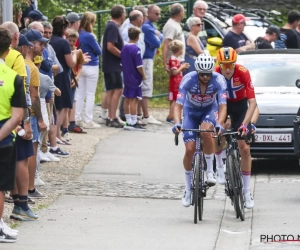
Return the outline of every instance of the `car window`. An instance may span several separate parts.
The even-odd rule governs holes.
[[[218,30],[209,22],[210,21],[204,20],[205,26],[205,30],[207,33],[208,38],[214,37],[218,37],[222,38],[223,37],[219,34]]]
[[[246,67],[250,72],[250,73],[254,87],[258,87],[295,86],[295,81],[300,78],[300,62],[299,55],[286,55],[279,54],[275,55],[263,55],[255,56],[257,55],[247,56],[239,56],[237,63],[242,65]]]

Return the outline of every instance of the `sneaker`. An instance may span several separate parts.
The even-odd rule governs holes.
[[[45,153],[44,153],[47,158],[50,158],[48,159],[52,162],[58,162],[61,160],[57,157],[56,157],[53,155],[48,151]]]
[[[124,116],[119,115],[121,116],[119,116],[120,120],[123,120],[121,121],[126,122],[126,117]]]
[[[24,221],[35,221],[39,219],[38,215],[36,215],[29,207],[29,210],[28,211],[24,211],[20,206],[19,210],[19,214],[17,216],[17,220]]]
[[[35,204],[35,201],[29,197],[28,196],[27,202],[28,204],[33,205]]]
[[[207,178],[207,184],[212,185],[210,186],[214,186],[216,184],[216,180],[213,173],[209,172],[207,174],[206,172]]]
[[[101,124],[106,124],[107,119],[103,118],[100,116],[99,117],[98,123]]]
[[[245,207],[248,209],[252,209],[254,206],[254,200],[252,194],[249,192],[245,193],[244,192],[244,197]]]
[[[13,203],[14,202],[12,197],[6,192],[5,195],[5,202],[9,203]]]
[[[35,188],[35,192],[33,193],[28,192],[28,197],[38,199],[42,199],[47,197],[44,195],[36,189]]]
[[[146,128],[138,123],[137,123],[133,125],[130,125],[131,129],[129,130],[142,131],[146,131]]]
[[[119,120],[117,119],[119,118],[115,118],[112,122],[111,120],[111,127],[118,128],[123,128],[124,126],[124,124],[121,124]]]
[[[36,186],[43,186],[46,184],[39,178],[41,177],[37,177],[36,179],[35,177],[34,184]]]
[[[189,207],[191,204],[191,191],[189,190],[185,190],[185,191],[182,197],[182,205],[185,207]]]
[[[53,156],[62,157],[69,157],[69,153],[66,152],[61,150],[60,148],[57,148],[57,150],[50,149],[50,151],[49,151]]]
[[[218,183],[221,185],[225,185],[226,181],[224,172],[224,168],[217,168],[217,178],[216,178]]]
[[[38,157],[40,161],[40,163],[44,162],[48,162],[51,160],[47,157],[46,156],[40,149],[38,152]]]
[[[84,131],[80,126],[76,125],[73,127],[69,127],[68,129],[70,133],[80,133],[84,134],[88,133]]]
[[[70,136],[69,132],[65,132],[67,133],[61,133],[62,138],[67,141],[70,141],[71,140],[71,136]]]
[[[13,237],[8,234],[9,233],[4,232],[4,229],[2,228],[0,228],[0,244],[1,242],[6,243],[12,243],[17,241],[17,237]]]
[[[83,127],[87,129],[92,129],[101,128],[101,125],[95,123],[95,122],[92,121],[90,122],[85,123]]]
[[[150,124],[161,125],[162,123],[151,116],[147,117],[149,118],[143,118],[142,121],[148,123],[146,124]]]
[[[84,123],[81,119],[80,121],[76,121],[76,123],[79,127],[83,127]]]
[[[174,124],[174,119],[172,118],[167,117],[166,120],[166,122],[173,124]]]
[[[16,238],[18,236],[18,232],[20,231],[11,228],[2,220],[4,219],[1,219],[3,226],[4,232],[9,234],[10,235],[14,237],[14,234]]]
[[[111,122],[111,120],[107,118],[106,121],[105,125],[109,127],[111,127],[112,120]]]
[[[19,207],[15,205],[14,206],[12,212],[12,214],[10,216],[11,219],[16,219],[17,221],[18,217],[18,216],[20,212],[19,211]]]

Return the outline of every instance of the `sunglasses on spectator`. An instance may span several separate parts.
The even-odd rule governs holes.
[[[212,73],[203,73],[199,72],[198,75],[201,77],[208,76],[206,77],[211,77],[212,75]]]
[[[223,64],[219,64],[221,68],[221,69],[226,70],[227,69],[231,70],[234,69],[235,65],[235,63],[221,63]]]
[[[201,23],[197,23],[199,24],[195,24],[192,26],[198,26],[199,27],[203,24]]]

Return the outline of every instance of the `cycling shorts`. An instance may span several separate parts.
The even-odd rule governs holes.
[[[217,118],[218,118],[218,104],[216,103],[211,106],[207,108],[200,111],[199,110],[189,109],[183,109],[183,115],[182,128],[185,129],[199,129],[199,125],[202,123],[206,122],[212,124],[214,128],[215,127]],[[184,143],[191,142],[191,141],[195,142],[196,140],[196,133],[194,132],[187,131],[182,133],[183,135],[183,139]]]

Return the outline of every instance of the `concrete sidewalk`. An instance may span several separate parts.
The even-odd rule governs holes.
[[[1,244],[1,250],[12,249],[32,250],[61,249],[185,249],[214,249],[219,231],[225,203],[223,187],[217,186],[210,189],[204,204],[204,220],[197,225],[193,224],[193,207],[185,208],[181,205],[180,198],[184,189],[184,176],[182,161],[184,146],[181,140],[179,147],[174,147],[174,138],[169,129],[164,127],[159,130],[144,132],[121,131],[100,142],[97,147],[95,155],[87,165],[82,175],[76,183],[85,185],[78,187],[74,186],[72,195],[63,195],[51,206],[38,212],[40,217],[40,221],[22,223],[19,229],[19,241],[14,244]],[[87,183],[93,183],[93,188],[89,188]]]

